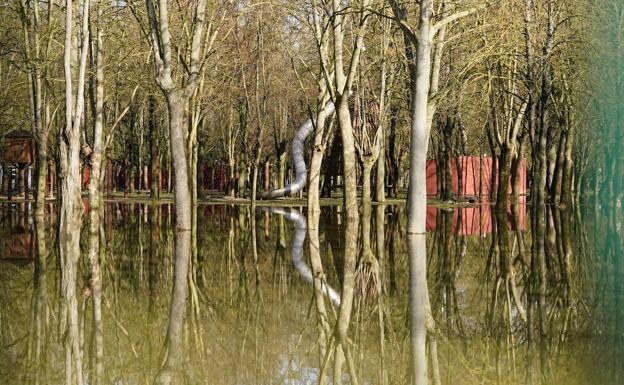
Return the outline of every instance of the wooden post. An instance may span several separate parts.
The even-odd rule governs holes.
[[[20,167],[22,166],[18,167],[17,179],[18,183],[17,182],[18,192],[18,196],[23,197],[27,196],[26,195],[26,180],[25,173],[26,167]]]
[[[9,165],[5,163],[6,164],[2,164],[2,180],[0,186],[0,194],[6,194],[8,197],[8,192],[9,190],[11,173],[10,172],[10,167]]]
[[[106,174],[106,189],[108,197],[112,196],[113,190],[113,165],[111,160],[109,157],[110,154],[107,155]]]
[[[128,194],[129,186],[129,180],[130,174],[128,168],[129,164],[128,163],[128,156],[126,155],[124,159],[123,171],[124,175],[124,196],[125,198]]]

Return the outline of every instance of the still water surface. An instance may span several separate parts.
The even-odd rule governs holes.
[[[166,365],[174,382],[194,384],[409,384],[423,378],[416,369],[425,367],[428,384],[624,384],[624,273],[621,214],[591,206],[573,210],[548,209],[544,257],[533,258],[530,219],[525,205],[497,215],[487,206],[449,210],[429,208],[427,243],[426,282],[416,286],[410,276],[405,208],[397,206],[378,206],[354,228],[347,225],[339,207],[323,207],[317,233],[306,228],[305,208],[257,209],[252,220],[248,206],[199,205],[196,250],[191,260],[188,295],[182,299],[185,311],[183,346],[171,346],[167,335],[175,276],[172,251],[174,241],[173,208],[167,205],[108,203],[101,228],[103,293],[103,355],[98,359],[90,291],[86,225],[82,236],[84,256],[79,263],[78,290],[79,343],[85,382],[93,385],[96,367],[103,369],[102,384],[149,384],[162,377],[167,354],[177,353]],[[64,302],[61,290],[62,271],[56,247],[55,206],[49,205],[46,226],[34,226],[31,205],[23,204],[0,204],[0,384],[66,384]],[[427,330],[426,344],[420,351],[411,330]],[[37,241],[47,244],[45,255],[38,253]],[[418,317],[429,305],[431,317]],[[346,340],[341,340],[340,328],[346,328]]]

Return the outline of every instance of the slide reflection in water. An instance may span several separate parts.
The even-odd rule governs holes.
[[[303,260],[303,248],[307,231],[306,218],[298,211],[294,209],[290,209],[274,207],[264,207],[260,210],[264,210],[283,216],[295,225],[295,231],[292,242],[291,247],[292,260],[295,267],[307,282],[313,283],[313,276],[312,271],[308,265]],[[323,283],[323,292],[332,302],[336,306],[340,306],[340,294],[326,283]]]

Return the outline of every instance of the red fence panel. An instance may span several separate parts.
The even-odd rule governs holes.
[[[465,197],[487,197],[491,191],[496,189],[498,172],[493,176],[492,166],[493,162],[491,157],[462,156],[450,159],[451,177],[451,191],[453,195]],[[437,177],[437,165],[435,160],[428,160],[426,165],[427,187],[427,196],[439,196]],[[526,192],[526,161],[524,158],[521,162],[520,173],[519,194],[523,196]],[[511,192],[511,181],[508,181],[508,191]],[[461,174],[461,184],[459,177]]]

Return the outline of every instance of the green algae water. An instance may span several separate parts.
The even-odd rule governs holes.
[[[362,254],[362,238],[355,244],[346,244],[349,228],[339,207],[323,207],[318,228],[319,261],[311,255],[304,208],[250,211],[249,206],[199,205],[196,255],[191,261],[181,346],[170,346],[167,334],[176,271],[172,260],[174,235],[172,206],[108,203],[101,228],[103,293],[102,315],[103,355],[98,358],[86,255],[88,245],[84,243],[77,281],[79,329],[77,337],[85,383],[94,383],[96,367],[103,368],[102,384],[149,384],[160,378],[167,353],[176,350],[175,383],[202,384],[322,384],[411,384],[410,320],[408,245],[404,230],[406,219],[404,206],[374,206],[370,234],[374,260]],[[526,206],[495,216],[488,205],[451,210],[429,209],[428,223],[427,293],[434,325],[427,341],[424,360],[430,384],[623,384],[623,312],[622,217],[602,207],[584,206],[576,211],[549,209],[544,271],[545,285],[536,285],[528,262],[531,241]],[[56,205],[47,206],[48,225],[35,227],[29,203],[0,204],[0,384],[65,384],[66,336],[61,335],[65,299],[60,289],[63,272],[55,247],[57,237],[54,221]],[[353,292],[344,364],[335,369],[333,330],[341,311],[344,290]],[[320,260],[324,272],[322,296],[316,296],[311,277]],[[353,274],[346,274],[345,250],[357,249]],[[36,244],[45,240],[48,252],[39,256]],[[324,316],[331,329],[328,336],[320,325]],[[316,305],[320,300],[326,308],[323,314]]]
[[[624,152],[622,148],[624,141],[624,107],[621,102],[624,97],[624,27],[621,21],[624,14],[624,4],[616,1],[603,0],[596,3],[595,11],[590,17],[592,21],[590,34],[595,54],[590,60],[591,70],[589,74],[592,104],[588,115],[588,124],[584,129],[588,133],[584,136],[595,143],[596,151],[589,164],[588,180],[593,184],[592,192],[586,201],[591,202],[593,222],[588,233],[592,249],[593,268],[588,274],[596,292],[595,300],[589,305],[593,316],[594,333],[602,344],[586,348],[592,363],[586,366],[591,368],[600,366],[602,370],[592,369],[596,383],[624,383],[621,366],[624,347],[623,305],[624,295],[624,245],[622,200],[624,196]]]

